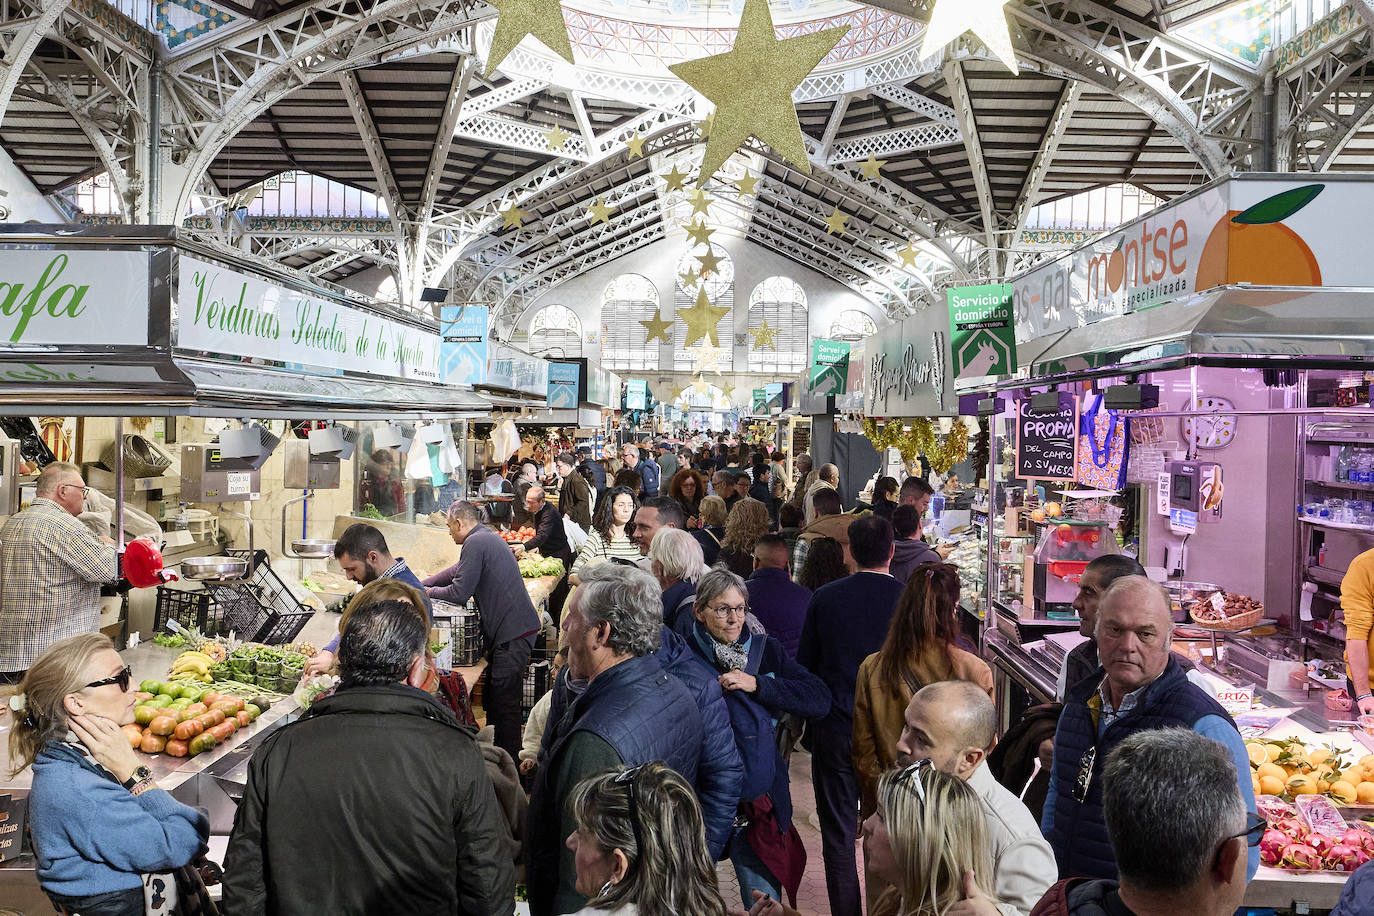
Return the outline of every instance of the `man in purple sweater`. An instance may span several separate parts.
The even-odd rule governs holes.
[[[792,582],[788,569],[789,556],[786,543],[780,536],[769,534],[760,538],[754,549],[754,571],[746,581],[749,604],[754,614],[765,627],[769,635],[777,639],[790,659],[795,659],[812,592],[807,588]]]
[[[524,674],[540,622],[509,545],[495,531],[482,524],[481,511],[472,503],[464,500],[453,502],[448,511],[449,534],[462,549],[457,564],[422,581],[431,598],[462,606],[475,597],[489,659],[483,701],[488,721],[493,725],[495,742],[517,759],[522,744],[521,695]]]

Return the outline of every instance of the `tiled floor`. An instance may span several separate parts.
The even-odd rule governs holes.
[[[797,896],[797,908],[803,916],[829,916],[830,910],[825,883],[819,823],[815,810],[815,801],[811,778],[810,755],[799,749],[790,758],[790,781],[795,823],[807,852],[807,865]],[[728,907],[737,908],[741,901],[733,866],[727,860],[718,865],[717,873],[721,892]],[[861,888],[864,880],[860,839],[855,848]]]

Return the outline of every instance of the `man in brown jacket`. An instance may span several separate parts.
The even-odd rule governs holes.
[[[591,495],[589,486],[581,474],[575,472],[577,460],[571,453],[562,453],[556,459],[557,473],[561,479],[558,507],[564,517],[570,519],[579,525],[586,533],[591,531]]]
[[[849,545],[849,525],[855,521],[855,516],[841,513],[840,497],[836,490],[823,488],[817,491],[812,499],[817,518],[804,528],[798,538],[793,555],[793,575],[795,580],[809,552],[811,542],[817,538],[828,537],[839,541],[843,549],[846,564],[851,570],[853,566]]]

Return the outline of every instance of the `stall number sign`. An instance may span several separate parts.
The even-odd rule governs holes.
[[[1233,717],[1239,714],[1249,712],[1252,706],[1254,690],[1253,686],[1241,687],[1227,687],[1216,692],[1216,701]]]
[[[1072,480],[1074,476],[1078,419],[1078,404],[1075,398],[1063,398],[1057,408],[1038,410],[1033,409],[1029,401],[1021,401],[1017,424],[1016,459],[1016,476],[1023,479],[1042,480]]]
[[[0,862],[16,858],[20,854],[24,832],[25,817],[27,806],[27,798],[9,794],[0,796]]]

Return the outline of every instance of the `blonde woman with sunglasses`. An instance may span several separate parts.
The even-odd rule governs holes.
[[[178,880],[173,874],[205,851],[210,826],[204,814],[178,802],[156,785],[148,768],[142,764],[121,726],[133,724],[135,700],[130,671],[108,638],[98,633],[75,636],[54,644],[35,660],[8,703],[10,720],[9,752],[15,774],[31,766],[33,773],[29,812],[40,886],[61,910],[86,916],[143,916],[146,890],[152,899],[174,899]]]

